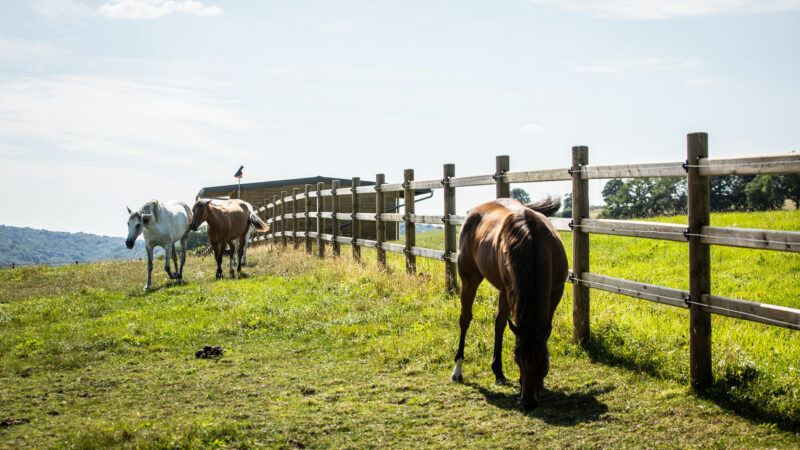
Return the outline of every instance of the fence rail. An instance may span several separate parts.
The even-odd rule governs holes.
[[[322,189],[321,182],[315,190],[308,184],[304,193],[273,198],[272,202],[257,209],[271,226],[271,233],[254,236],[253,241],[287,244],[287,237],[305,240],[307,252],[312,253],[312,241],[316,240],[320,257],[325,257],[324,244],[330,242],[337,256],[339,244],[352,245],[354,256],[359,259],[361,247],[377,249],[379,266],[385,267],[385,252],[404,254],[408,273],[415,273],[416,257],[445,261],[446,287],[453,292],[457,290],[456,268],[457,252],[455,241],[456,226],[464,224],[465,216],[455,214],[456,187],[495,185],[497,198],[509,196],[510,183],[572,181],[573,219],[550,218],[557,231],[571,232],[573,241],[573,266],[569,280],[573,285],[573,341],[583,343],[589,336],[590,288],[690,310],[690,371],[693,385],[704,386],[711,382],[710,314],[716,314],[800,331],[800,310],[755,302],[712,295],[710,287],[711,270],[709,246],[714,245],[800,253],[800,232],[716,227],[710,226],[709,176],[800,173],[800,153],[718,159],[709,159],[706,133],[694,133],[687,136],[687,157],[686,161],[614,165],[589,165],[587,147],[573,147],[571,167],[543,170],[510,172],[508,156],[497,156],[494,174],[456,177],[454,164],[445,164],[441,180],[414,180],[413,170],[406,170],[403,183],[386,184],[384,174],[377,174],[375,186],[360,186],[360,179],[353,178],[353,188]],[[683,242],[689,245],[689,291],[681,290],[589,273],[589,237],[592,233]],[[688,179],[689,215],[688,224],[677,224],[589,218],[588,180],[614,178],[642,178],[646,177],[683,177]],[[444,213],[440,215],[414,214],[413,192],[420,189],[442,189],[444,193]],[[445,251],[416,247],[414,224],[443,224],[445,231]],[[384,228],[386,223],[405,222],[405,244],[388,243],[383,240]],[[406,199],[403,213],[385,212],[384,197],[385,192],[403,192]],[[358,210],[358,197],[374,194],[376,201],[375,213]],[[376,240],[361,239],[359,222],[376,222]],[[339,211],[337,197],[352,195],[354,208],[352,213]],[[353,224],[353,236],[341,236],[338,231],[343,219]],[[323,197],[334,197],[332,211],[323,211]],[[334,223],[333,233],[323,233],[325,219]],[[305,222],[305,231],[296,231],[300,218]],[[299,200],[304,200],[305,210],[298,213]],[[286,214],[286,204],[292,204],[292,214]],[[310,230],[311,219],[317,220],[315,230]],[[287,222],[293,226],[287,231]]]

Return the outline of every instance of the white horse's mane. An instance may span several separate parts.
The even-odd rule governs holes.
[[[141,214],[152,214],[155,221],[157,222],[159,218],[159,212],[164,206],[157,200],[151,200],[142,205],[138,212]]]

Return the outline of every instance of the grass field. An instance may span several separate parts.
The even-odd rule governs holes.
[[[243,279],[215,281],[212,258],[189,258],[183,285],[172,285],[163,272],[154,273],[154,290],[143,292],[144,262],[114,262],[56,268],[39,267],[0,271],[0,446],[99,448],[111,446],[171,448],[194,447],[339,447],[426,446],[459,447],[547,446],[552,447],[637,446],[800,447],[800,332],[714,316],[713,321],[715,387],[697,396],[688,387],[688,312],[593,290],[592,295],[592,339],[586,350],[571,344],[571,298],[567,292],[558,309],[551,341],[551,368],[540,407],[526,414],[515,405],[519,386],[495,386],[490,367],[495,294],[485,284],[479,292],[467,341],[464,385],[448,382],[457,341],[458,300],[443,290],[443,263],[419,259],[419,276],[405,276],[399,255],[389,255],[391,272],[377,271],[373,252],[364,249],[365,264],[353,263],[345,246],[342,258],[318,260],[299,251],[252,249]],[[712,289],[716,294],[800,308],[800,256],[792,254],[713,247]],[[687,288],[686,245],[648,240],[592,236],[592,272],[683,289]],[[800,215],[796,211],[764,214],[725,214],[712,216],[713,225],[800,230]],[[503,361],[509,380],[518,378],[508,332]],[[226,351],[220,359],[194,358],[203,345],[221,345]],[[418,235],[418,245],[440,249],[440,236],[435,232]]]

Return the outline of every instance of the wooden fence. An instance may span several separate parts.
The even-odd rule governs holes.
[[[404,253],[407,273],[416,273],[416,257],[443,260],[446,266],[445,286],[452,292],[457,291],[456,264],[457,260],[456,227],[464,222],[465,216],[455,214],[456,187],[495,185],[497,198],[509,197],[511,183],[572,181],[573,219],[550,218],[558,231],[572,232],[573,265],[568,282],[573,283],[573,341],[582,344],[590,335],[590,289],[597,289],[690,310],[690,377],[696,387],[708,386],[712,380],[711,349],[711,313],[800,331],[800,310],[713,295],[711,291],[710,245],[716,245],[791,252],[800,252],[800,232],[775,231],[710,226],[709,176],[800,173],[800,153],[721,159],[708,159],[708,137],[706,133],[692,133],[687,136],[687,160],[675,162],[616,165],[589,165],[588,147],[572,147],[572,166],[568,168],[510,172],[508,156],[497,156],[494,174],[456,177],[454,164],[444,164],[442,180],[415,180],[413,169],[405,170],[402,183],[386,184],[384,174],[377,174],[375,186],[360,186],[358,177],[353,179],[353,188],[340,189],[336,180],[331,189],[324,190],[321,182],[314,188],[306,184],[305,192],[288,196],[286,192],[258,210],[271,225],[271,233],[254,237],[255,242],[272,240],[285,246],[289,237],[296,248],[303,239],[308,252],[312,251],[312,240],[317,240],[318,256],[323,257],[325,244],[331,243],[333,255],[339,256],[341,244],[351,244],[354,258],[360,261],[361,247],[376,248],[378,265],[386,267],[386,252]],[[689,246],[689,291],[647,284],[590,273],[589,234],[603,234],[686,242]],[[688,193],[688,225],[589,218],[588,180],[593,179],[648,177],[686,177]],[[416,189],[443,189],[444,215],[415,215],[414,201],[405,201],[404,214],[385,212],[384,197],[385,192],[403,191],[406,199],[413,199]],[[415,227],[417,223],[444,225],[444,251],[417,247],[415,243]],[[384,242],[382,232],[386,222],[405,222],[405,245]],[[360,221],[374,221],[378,232],[376,240],[360,239],[359,227]],[[359,211],[358,195],[376,195],[376,211]],[[340,213],[338,199],[344,195],[352,195],[353,213]],[[339,229],[340,220],[352,220],[352,237],[340,236]],[[322,211],[322,197],[333,197],[332,211]],[[322,233],[324,220],[332,220],[332,234]],[[294,232],[299,219],[305,222],[304,232]],[[310,219],[316,219],[316,231],[310,231]],[[302,211],[298,211],[301,199],[305,205]],[[290,203],[293,208],[290,214],[285,209]]]

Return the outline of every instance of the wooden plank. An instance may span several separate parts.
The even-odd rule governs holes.
[[[456,189],[449,186],[449,180],[455,177],[455,164],[443,164],[443,179],[446,183],[444,186],[443,196],[444,204],[444,218],[450,219],[445,222],[444,233],[444,255],[450,255],[455,254],[457,250],[456,227],[452,220],[455,215],[456,207]],[[452,294],[458,293],[458,281],[456,264],[446,259],[445,268],[445,281],[447,290]]]
[[[698,162],[700,175],[707,176],[736,175],[788,174],[795,174],[800,173],[800,153],[789,153],[783,154],[717,159],[702,159]]]
[[[572,219],[566,218],[558,218],[550,217],[549,220],[553,225],[557,231],[571,232],[573,230],[568,226]]]
[[[375,192],[376,202],[376,213],[375,217],[376,223],[376,259],[379,268],[383,270],[387,269],[386,262],[386,255],[382,245],[385,238],[385,224],[381,217],[385,207],[385,195],[382,190],[382,188],[385,182],[385,174],[376,174]]]
[[[337,243],[342,244],[346,244],[351,245],[353,241],[354,240],[350,237],[346,236],[337,236],[335,240]]]
[[[405,248],[404,245],[389,243],[385,242],[380,245],[383,250],[395,253],[400,253],[400,254],[404,253]]]
[[[596,289],[668,305],[683,308],[689,308],[685,300],[689,296],[689,292],[681,290],[637,282],[584,272],[579,278],[578,283],[593,289]]]
[[[464,215],[457,215],[453,214],[455,215],[451,215],[450,220],[452,224],[457,225],[461,225],[465,222],[466,216]]]
[[[422,180],[420,181],[412,181],[410,184],[411,189],[417,190],[428,189],[440,189],[444,187],[441,180]]]
[[[316,206],[316,237],[315,235],[317,246],[317,256],[324,259],[325,249],[324,251],[325,246],[322,234],[324,231],[324,218],[322,217],[323,199],[319,194],[324,187],[324,183],[318,181],[317,185]]]
[[[308,214],[310,218],[316,218],[317,216],[317,212],[312,210],[313,211],[309,211]]]
[[[351,181],[351,205],[352,213],[348,215],[352,221],[351,229],[352,231],[352,254],[355,261],[360,262],[361,258],[360,246],[358,245],[358,241],[361,237],[361,222],[358,220],[357,215],[360,208],[360,198],[356,191],[360,183],[360,177],[353,177]]]
[[[308,236],[311,238],[316,239],[318,237],[318,233],[314,231],[309,231]]]
[[[581,169],[588,165],[588,146],[574,146],[572,150],[572,189],[573,201],[572,220],[575,225],[582,225],[582,220],[589,217],[589,205],[588,180],[582,177]],[[573,342],[580,345],[586,344],[590,336],[590,293],[588,287],[576,282],[573,286]],[[589,235],[585,233],[572,233],[573,267],[573,273],[582,274],[589,271],[590,246]]]
[[[375,192],[375,186],[360,186],[356,188],[356,193],[359,194],[374,194]]]
[[[326,190],[322,190],[318,191],[318,196],[325,197],[333,196],[332,195],[332,189],[328,189]]]
[[[444,224],[443,217],[438,215],[422,215],[412,214],[410,217],[410,221],[414,223],[435,224],[440,224],[438,225]]]
[[[418,247],[413,247],[410,251],[413,255],[425,258],[437,260],[445,260],[445,252],[437,250]]]
[[[405,218],[404,222],[405,230],[404,236],[405,246],[405,261],[406,273],[410,275],[416,274],[416,256],[411,252],[412,248],[416,246],[416,228],[415,223],[411,221],[411,216],[415,214],[415,193],[413,188],[409,185],[414,179],[414,169],[404,169],[403,182],[405,187],[404,192],[404,214]]]
[[[311,199],[309,195],[308,195],[311,191],[311,184],[305,184],[304,189],[304,220],[305,242],[306,252],[310,254],[312,253],[312,243],[310,233],[310,220],[311,214],[310,210],[311,206]]]
[[[339,228],[340,224],[339,218],[340,202],[339,190],[340,184],[340,180],[332,180],[332,210],[331,214],[332,222],[332,253],[334,257],[339,257],[341,253],[341,248],[340,243],[337,238],[339,237],[340,232]]]
[[[509,172],[510,168],[510,160],[508,155],[501,155],[496,157],[495,183],[496,185],[496,198],[510,198],[510,182],[505,178],[505,174]]]
[[[688,229],[687,225],[639,221],[599,219],[582,219],[578,229],[584,233],[614,235],[654,239],[675,241],[682,242],[689,242],[685,234]]]
[[[611,165],[581,166],[581,179],[631,178],[670,177],[687,177],[686,171],[683,167],[684,162],[661,162],[659,163],[647,163],[616,165]]]
[[[477,175],[479,176],[459,177],[454,177],[450,179],[450,186],[454,188],[458,187],[475,186],[490,185],[494,185],[497,183],[492,175]]]
[[[381,213],[380,217],[382,221],[395,222],[401,222],[405,219],[403,219],[403,214],[391,213]]]
[[[393,184],[385,184],[380,187],[381,192],[400,192],[404,190],[403,184],[401,183],[397,183]]]
[[[355,216],[356,220],[363,221],[375,221],[376,219],[375,214],[371,213],[356,213]]]
[[[328,242],[332,242],[333,240],[333,236],[330,234],[324,234],[324,233],[320,235],[320,236],[322,240]]]
[[[718,227],[706,226],[701,229],[701,242],[705,244],[779,251],[794,252],[800,252],[800,232],[722,227]]]
[[[377,242],[373,240],[357,239],[356,238],[356,242],[358,246],[372,248],[377,248]]]
[[[318,217],[320,217],[324,219],[332,219],[333,215],[333,213],[331,212],[319,212],[318,215]]]
[[[287,247],[287,220],[282,220],[281,225],[282,235],[282,245],[284,249]],[[280,213],[282,219],[286,219],[287,216],[286,211],[286,202],[282,201],[280,204]],[[281,197],[285,198],[287,194],[287,191],[281,191]]]
[[[568,168],[561,168],[557,169],[552,169],[532,171],[509,172],[505,174],[505,179],[510,183],[542,182],[557,181],[567,181],[572,179]]]
[[[777,326],[796,330],[800,330],[800,310],[792,308],[774,305],[704,294],[702,298],[703,309],[709,313]]]
[[[338,196],[352,195],[351,194],[351,188],[347,187],[341,187],[343,188],[338,188],[334,190],[331,190]]]

